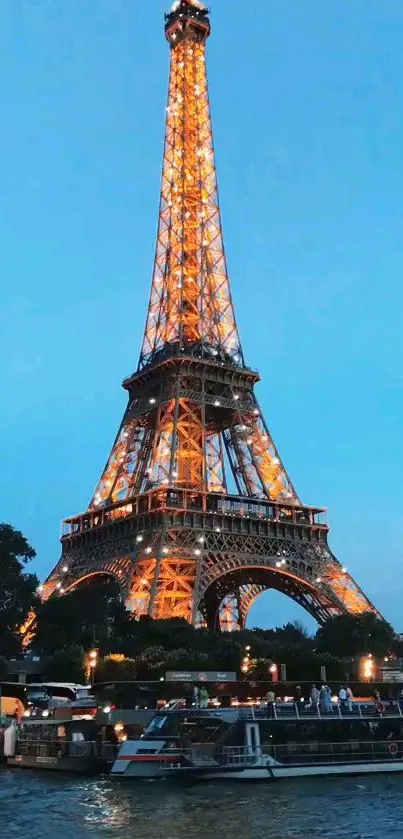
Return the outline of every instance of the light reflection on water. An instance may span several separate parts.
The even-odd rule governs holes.
[[[107,779],[86,779],[26,770],[2,770],[0,774],[0,835],[6,839],[106,839],[238,839],[399,839],[403,837],[403,777],[326,779],[259,784],[211,783],[183,786],[160,782],[126,782]]]

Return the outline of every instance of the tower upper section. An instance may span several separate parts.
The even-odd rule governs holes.
[[[208,16],[209,12],[206,6],[198,0],[176,0],[171,9],[165,16],[165,30],[166,36],[172,47],[176,47],[183,39],[189,40],[205,42],[210,33],[210,25]]]
[[[140,369],[164,355],[183,352],[205,357],[212,357],[239,367],[244,366],[242,352],[233,309],[222,235],[205,59],[205,45],[211,30],[207,8],[197,0],[178,0],[166,16],[165,33],[171,47],[171,59],[158,230],[151,296],[139,365]]]

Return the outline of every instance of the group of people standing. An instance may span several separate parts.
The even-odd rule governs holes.
[[[192,705],[197,708],[204,709],[208,708],[209,695],[207,689],[203,684],[199,689],[198,685],[194,685],[193,689],[192,698]]]
[[[316,710],[318,709],[322,712],[332,712],[332,693],[330,688],[327,684],[323,684],[319,690],[314,683],[310,691],[310,699],[309,703],[312,708]]]
[[[326,684],[323,684],[319,690],[313,683],[310,693],[310,699],[309,704],[315,710],[319,708],[320,712],[324,713],[328,712],[332,712],[332,692],[330,687]],[[342,685],[339,690],[338,699],[341,708],[346,708],[350,711],[352,711],[353,695],[351,688],[348,686]]]

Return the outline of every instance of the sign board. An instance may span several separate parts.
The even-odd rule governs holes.
[[[397,669],[393,670],[388,668],[389,669],[381,669],[382,681],[386,682],[403,683],[403,672]]]
[[[236,682],[237,680],[236,672],[220,671],[167,671],[165,675],[165,680],[169,682]]]

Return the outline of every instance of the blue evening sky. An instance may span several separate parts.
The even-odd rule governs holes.
[[[213,32],[207,52],[225,240],[237,314],[247,362],[261,371],[259,394],[270,429],[302,500],[329,507],[331,546],[383,613],[401,631],[403,544],[403,346],[402,342],[403,270],[403,51],[403,2],[396,0],[211,0]],[[169,53],[162,33],[166,0],[4,0],[0,5],[0,116],[2,131],[0,166],[0,347],[1,369],[0,453],[0,518],[23,531],[37,550],[36,570],[43,578],[59,558],[60,519],[85,509],[113,441],[126,401],[119,382],[136,367],[148,300],[157,216]],[[293,617],[310,622],[294,603],[279,595],[266,594],[254,605],[249,624],[274,625]]]

